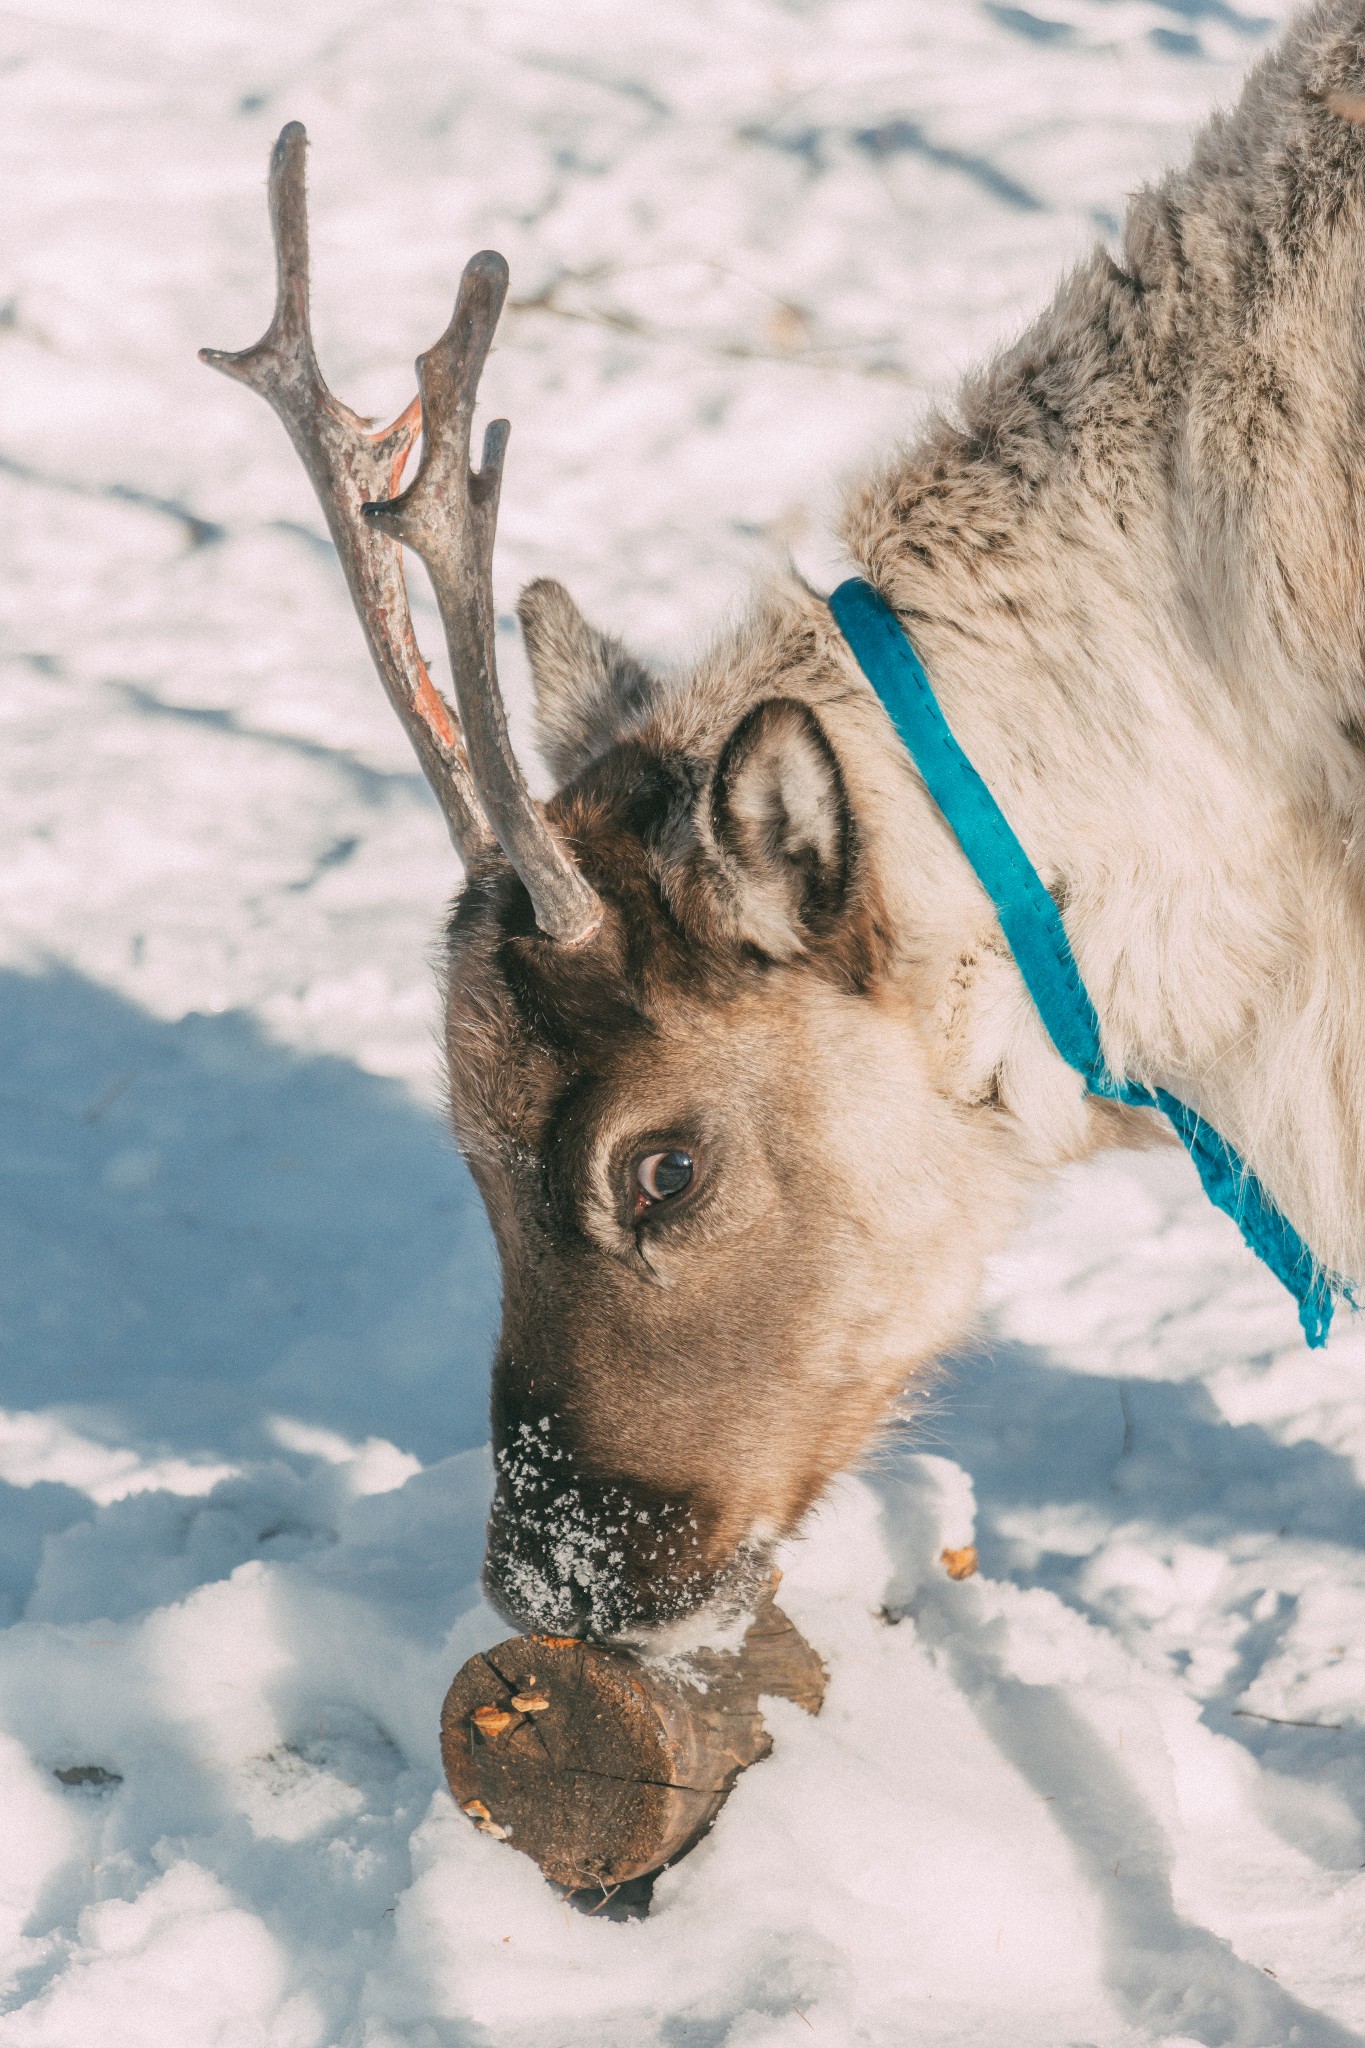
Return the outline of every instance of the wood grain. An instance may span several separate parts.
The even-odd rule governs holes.
[[[441,1716],[442,1757],[451,1792],[475,1825],[531,1856],[549,1878],[573,1890],[616,1887],[674,1862],[710,1826],[740,1772],[767,1754],[772,1744],[758,1704],[762,1695],[785,1696],[815,1714],[824,1696],[825,1674],[819,1658],[771,1599],[758,1612],[738,1653],[699,1652],[679,1668],[652,1666],[628,1651],[574,1639],[532,1635],[513,1638],[467,1661],[450,1685]]]

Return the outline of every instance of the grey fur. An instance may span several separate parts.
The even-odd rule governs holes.
[[[535,688],[537,736],[544,757],[559,781],[568,781],[602,753],[643,713],[656,686],[653,677],[620,643],[590,626],[562,584],[544,577],[525,587],[517,605]]]
[[[549,809],[607,906],[600,938],[574,954],[524,938],[524,904],[491,867],[477,872],[452,934],[448,1039],[454,1121],[489,1204],[504,1263],[506,1322],[495,1374],[495,1442],[508,1474],[500,1482],[489,1586],[516,1606],[520,1552],[531,1544],[546,1615],[570,1605],[601,1629],[683,1627],[784,1534],[969,1324],[981,1272],[1049,1173],[1106,1145],[1151,1142],[1152,1119],[1093,1102],[1047,1038],[985,898],[818,594],[794,582],[771,590],[693,671],[647,697],[558,592],[531,605],[529,631],[558,759],[578,772]],[[848,554],[906,621],[953,727],[1059,902],[1113,1070],[1176,1092],[1227,1135],[1328,1269],[1365,1278],[1365,0],[1329,0],[1300,17],[1180,170],[1134,199],[1119,261],[1099,248],[1068,277],[1045,313],[849,500]],[[629,1163],[643,1151],[678,1145],[698,1162],[690,1209],[633,1212]],[[830,869],[835,815],[849,834],[825,922],[792,918],[783,847]],[[777,718],[737,836],[724,828],[725,765],[739,734]],[[652,1535],[616,1541],[622,1499],[675,1511],[692,1534],[663,1558]],[[835,780],[792,744],[802,707],[830,749]],[[607,1562],[588,1585],[574,1575],[582,1509]]]

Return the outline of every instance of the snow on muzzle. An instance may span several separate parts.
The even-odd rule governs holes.
[[[746,1611],[769,1582],[768,1544],[721,1542],[714,1507],[695,1496],[670,1496],[626,1476],[590,1474],[577,1469],[571,1455],[549,1442],[548,1425],[521,1424],[512,1443],[496,1451],[496,1490],[489,1521],[483,1585],[490,1600],[511,1623],[525,1631],[611,1639],[646,1637],[704,1609],[720,1622]]]

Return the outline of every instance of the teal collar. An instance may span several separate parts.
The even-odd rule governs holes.
[[[834,618],[995,908],[1017,966],[1057,1050],[1096,1096],[1164,1112],[1189,1152],[1209,1199],[1237,1223],[1246,1242],[1297,1300],[1303,1333],[1310,1348],[1325,1344],[1333,1313],[1333,1283],[1234,1149],[1189,1107],[1167,1092],[1111,1076],[1104,1059],[1097,1014],[1073,957],[1061,915],[990,791],[954,739],[922,664],[892,609],[869,583],[854,577],[838,587],[828,601]]]

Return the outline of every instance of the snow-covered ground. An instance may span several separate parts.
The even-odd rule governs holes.
[[[787,1560],[786,1602],[831,1666],[823,1716],[774,1707],[775,1755],[743,1780],[709,1840],[659,1883],[648,1920],[616,1925],[569,1911],[525,1859],[467,1827],[438,1781],[437,1710],[455,1666],[504,1632],[479,1598],[485,1385],[497,1290],[483,1214],[437,1118],[431,942],[456,877],[439,818],[369,671],[305,481],[265,407],[196,364],[195,347],[254,339],[271,298],[262,172],[283,119],[311,129],[318,342],[336,388],[364,410],[396,410],[473,248],[505,249],[514,291],[485,395],[514,421],[498,565],[500,599],[547,571],[656,659],[681,659],[774,558],[833,576],[823,525],[837,485],[1031,309],[1137,182],[1173,159],[1288,11],[1276,0],[679,0],[665,9],[621,1],[31,0],[0,15],[0,508],[5,536],[0,757],[0,1953],[3,2048],[768,2048],[791,2043],[1336,2047],[1365,2038],[1365,1342],[1347,1318],[1324,1356],[1300,1348],[1292,1307],[1171,1155],[1109,1160],[1062,1183],[993,1277],[982,1346],[961,1359],[915,1436],[842,1485]],[[934,1560],[972,1539],[982,1572],[955,1584]],[[509,621],[503,666],[524,740],[522,669]]]

